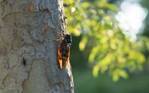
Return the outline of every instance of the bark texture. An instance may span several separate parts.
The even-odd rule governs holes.
[[[57,42],[55,41],[57,37],[57,33],[65,33],[65,24],[63,10],[63,4],[62,0],[0,0],[0,93],[73,93],[73,81],[70,67],[64,70],[60,70],[57,65]]]

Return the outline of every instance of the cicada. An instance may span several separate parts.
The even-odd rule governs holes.
[[[57,52],[57,57],[58,65],[60,69],[65,69],[68,64],[69,64],[70,54],[70,49],[72,41],[72,37],[68,34],[67,34],[65,35],[64,36],[64,37],[61,41],[58,47]]]

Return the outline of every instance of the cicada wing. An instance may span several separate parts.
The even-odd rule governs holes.
[[[58,48],[57,53],[57,60],[58,66],[61,70],[63,68],[63,64],[62,55],[61,48]]]

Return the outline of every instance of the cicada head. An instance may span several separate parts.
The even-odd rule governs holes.
[[[64,42],[66,43],[68,47],[70,47],[72,43],[72,37],[68,34],[66,34],[64,38]]]

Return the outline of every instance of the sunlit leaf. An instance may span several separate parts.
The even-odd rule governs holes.
[[[128,75],[127,72],[121,69],[116,69],[112,72],[113,80],[114,81],[118,81],[121,77],[126,79],[127,77],[128,79]]]
[[[96,56],[99,51],[98,52],[99,48],[98,46],[96,47],[94,47],[91,51],[90,55],[89,56],[89,62],[93,62],[94,61]]]
[[[97,77],[99,73],[99,69],[98,65],[97,65],[93,67],[93,71],[92,72],[94,77]]]
[[[137,51],[130,51],[129,53],[129,57],[130,59],[134,59],[138,61],[140,63],[144,63],[145,59],[143,55]]]
[[[83,37],[83,38],[79,44],[79,46],[80,50],[84,50],[86,46],[88,39],[87,37]]]
[[[117,11],[118,9],[116,5],[112,4],[108,4],[106,5],[107,7],[108,8],[113,11]]]

